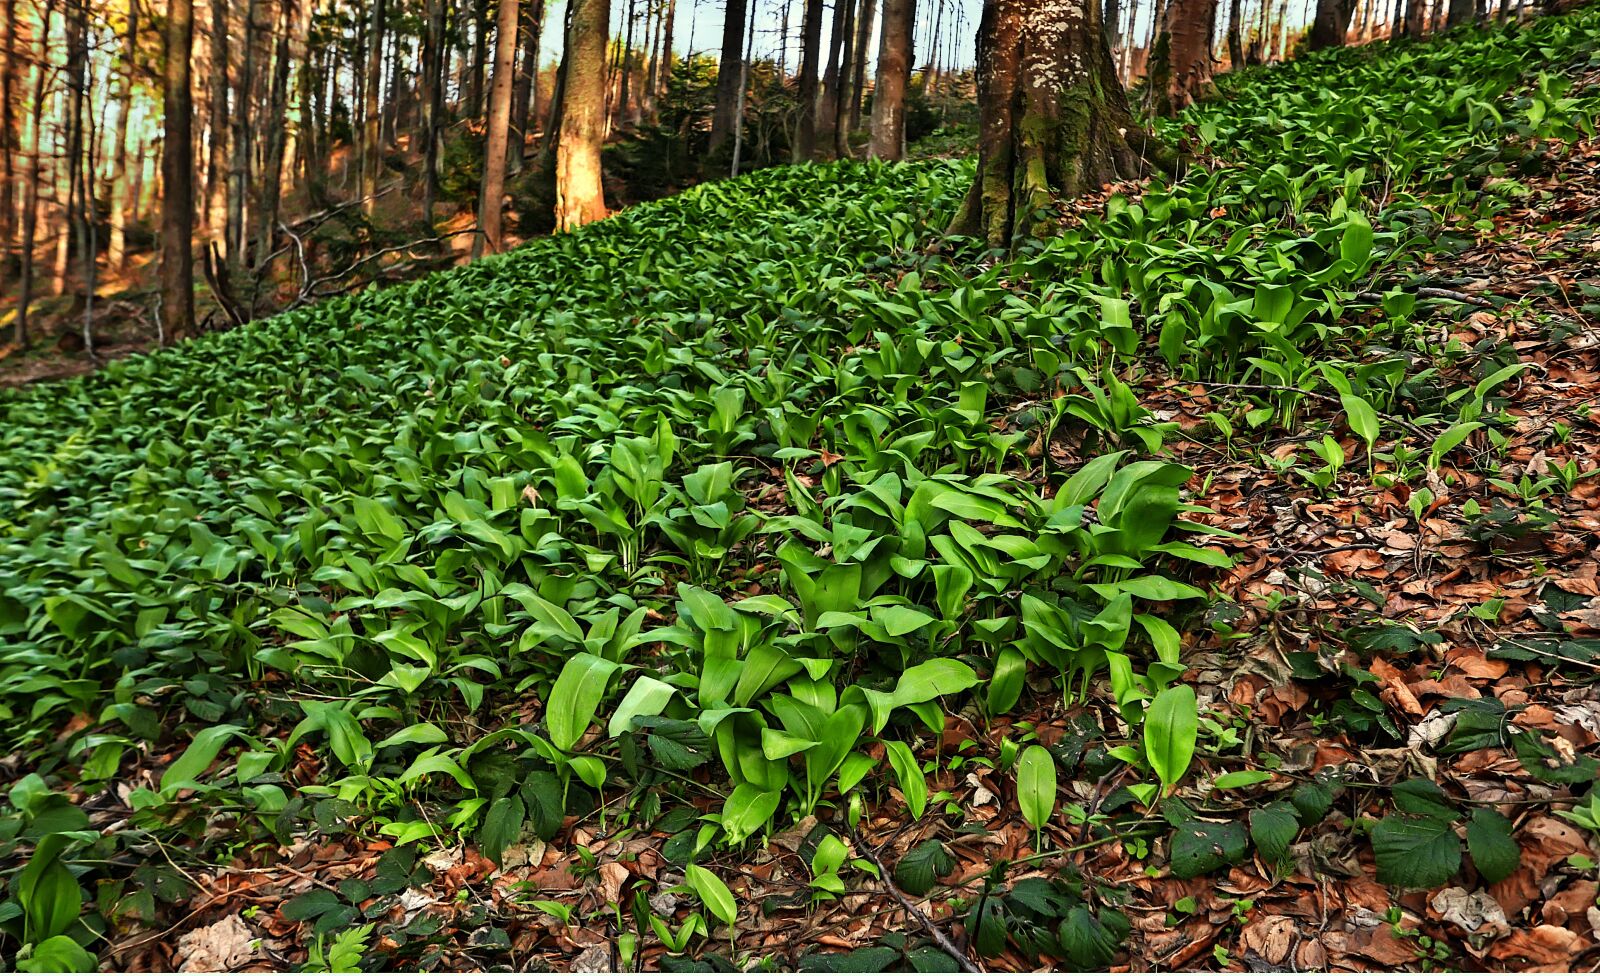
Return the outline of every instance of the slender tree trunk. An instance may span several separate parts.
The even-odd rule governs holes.
[[[472,43],[465,94],[465,116],[470,119],[478,119],[482,114],[487,60],[489,56],[488,45],[489,21],[489,0],[473,0],[471,19],[473,27]]]
[[[727,0],[715,103],[709,149],[713,155],[732,137],[737,119],[736,114],[742,89],[740,81],[747,8],[747,0]]]
[[[1427,9],[1426,0],[1405,0],[1405,9],[1403,29],[1404,36],[1411,38],[1420,38],[1425,35],[1426,15]]]
[[[674,66],[675,13],[677,0],[665,0],[666,4],[662,52],[656,95],[658,100],[667,96]]]
[[[629,0],[625,20],[625,36],[624,43],[620,51],[618,105],[617,118],[625,125],[630,125],[634,121],[633,102],[633,87],[631,83],[633,71],[634,35],[637,18],[637,0]]]
[[[916,0],[884,0],[877,75],[873,105],[870,153],[873,158],[897,161],[903,158],[905,135],[905,101],[909,78]]]
[[[276,39],[273,71],[268,99],[268,115],[264,138],[258,205],[256,209],[255,261],[260,264],[270,254],[280,210],[283,170],[287,135],[290,68],[294,61],[293,50],[298,44],[304,30],[301,9],[308,10],[311,0],[283,0],[279,33]],[[246,310],[247,314],[254,315],[253,303]]]
[[[162,254],[160,272],[163,336],[169,342],[189,337],[194,332],[193,275],[191,236],[194,213],[193,173],[194,169],[192,81],[191,71],[194,25],[192,0],[168,0],[164,36],[163,100],[165,140],[162,163]]]
[[[939,0],[935,9],[930,48],[930,56],[927,64],[925,65],[920,87],[921,94],[925,97],[931,92],[938,72],[939,58],[939,39],[943,29],[943,23],[945,0]]]
[[[227,214],[228,257],[237,267],[244,261],[245,227],[248,189],[250,185],[252,148],[252,94],[254,86],[254,22],[256,18],[257,0],[247,0],[245,8],[245,23],[242,37],[243,51],[239,78],[234,88],[235,98],[232,114],[232,159],[229,171]]]
[[[1230,64],[1230,70],[1239,70],[1245,66],[1245,59],[1241,19],[1241,0],[1229,0],[1229,7],[1230,17],[1227,38],[1227,42]]]
[[[1316,13],[1309,32],[1307,43],[1307,50],[1319,50],[1333,47],[1344,46],[1354,8],[1353,0],[1317,0]]]
[[[424,215],[428,226],[432,228],[439,186],[438,157],[443,105],[444,67],[447,54],[445,46],[445,0],[428,0],[427,17],[427,42],[423,70],[423,124],[420,136],[423,145],[424,161],[423,183],[424,195]]]
[[[1114,51],[1121,45],[1120,18],[1122,13],[1121,0],[1107,0],[1103,22],[1103,27],[1108,48]]]
[[[745,103],[749,86],[748,77],[753,61],[754,43],[756,31],[756,21],[754,17],[749,17],[747,25],[747,35],[743,54],[739,61],[738,90],[734,120],[733,145],[730,177],[736,177],[740,175],[743,158]]]
[[[657,114],[657,100],[662,51],[665,11],[663,3],[647,2],[646,23],[649,47],[646,65],[646,78],[640,97],[640,119],[655,122]]]
[[[559,143],[566,98],[567,78],[571,61],[570,52],[574,6],[570,1],[566,6],[563,30],[563,53],[557,67],[545,137],[541,149],[539,167],[540,173],[554,174],[557,161],[557,147]]]
[[[95,187],[95,148],[97,141],[92,104],[89,94],[89,17],[88,0],[77,0],[75,15],[79,21],[79,40],[77,52],[69,51],[73,89],[72,108],[79,147],[74,170],[78,192],[78,219],[75,227],[80,261],[84,303],[81,330],[84,352],[93,360],[97,359],[92,329],[97,285],[97,257]]]
[[[125,73],[120,84],[118,115],[112,141],[111,196],[109,218],[109,238],[107,252],[108,270],[120,271],[125,264],[126,234],[128,135],[132,110],[139,9],[137,0],[130,0],[127,4],[123,54]],[[0,127],[9,130],[8,121],[0,122]],[[9,115],[9,104],[5,114]]]
[[[1446,28],[1453,28],[1470,23],[1475,19],[1475,5],[1474,0],[1449,0],[1447,9]]]
[[[1038,234],[1047,224],[1036,223],[1036,215],[1050,208],[1057,197],[1074,197],[1110,182],[1138,177],[1142,169],[1141,156],[1128,140],[1138,134],[1101,31],[1097,6],[1090,0],[1037,4],[1024,0],[985,0],[979,45],[978,77],[980,121],[978,174],[951,231],[986,238],[993,246],[1009,246],[1018,235]]]
[[[821,134],[836,135],[838,127],[838,108],[841,102],[839,95],[842,77],[847,76],[847,70],[841,66],[845,48],[844,38],[848,32],[847,22],[850,17],[850,0],[834,0],[832,21],[826,58],[824,64],[822,82],[819,92],[819,102],[817,128]]]
[[[372,8],[372,20],[368,29],[364,96],[363,149],[361,164],[361,193],[364,213],[370,218],[376,208],[376,196],[383,166],[384,153],[381,143],[382,88],[383,82],[383,40],[386,30],[387,13],[385,0],[376,0]]]
[[[850,138],[851,134],[850,115],[853,96],[856,25],[858,6],[857,0],[837,0],[846,12],[840,27],[842,45],[838,60],[837,73],[831,95],[835,155],[841,159],[849,158],[851,154]]]
[[[474,237],[472,255],[475,260],[486,250],[496,254],[503,249],[503,201],[507,163],[519,5],[518,0],[499,0],[498,16],[483,177],[478,208],[479,234]]]
[[[512,139],[509,160],[513,171],[520,170],[530,128],[536,116],[539,64],[545,4],[545,0],[529,0],[521,18],[521,31],[522,49],[512,98]]]
[[[23,185],[24,200],[22,213],[20,273],[14,340],[19,349],[26,349],[30,339],[28,325],[33,289],[41,175],[43,113],[45,102],[50,36],[56,0],[47,0],[41,12],[41,27],[36,39],[31,76],[32,99],[27,134],[22,144],[29,161],[27,178]]]
[[[15,163],[18,153],[14,99],[14,79],[18,73],[16,0],[3,0],[0,4],[0,32],[4,33],[0,45],[0,295],[5,293],[5,269],[7,265],[4,248],[9,246],[15,234],[16,194],[17,183]]]
[[[801,66],[798,89],[798,129],[793,154],[794,163],[814,161],[816,153],[819,74],[822,22],[824,14],[824,0],[806,0],[802,39]]]
[[[568,231],[607,216],[601,179],[601,143],[605,127],[605,69],[610,0],[570,0],[573,10],[568,42],[571,53],[567,71],[556,162],[556,183],[555,224],[560,231]]]
[[[878,0],[862,0],[862,5],[857,18],[854,47],[855,54],[850,107],[850,129],[858,132],[861,128],[867,78],[866,73],[870,43],[877,16]]]
[[[82,106],[86,87],[85,69],[87,65],[87,12],[84,6],[85,0],[67,0],[64,9],[66,38],[63,76],[65,81],[63,126],[65,138],[64,156],[58,160],[64,203],[61,209],[62,221],[54,273],[54,293],[59,296],[67,295],[67,282],[74,242],[82,254],[83,246],[82,218],[84,197],[81,184],[82,159],[85,149]]]

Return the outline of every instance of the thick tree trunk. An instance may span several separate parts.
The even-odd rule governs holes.
[[[985,0],[979,44],[978,91],[980,117],[978,176],[951,228],[953,233],[982,237],[997,247],[1008,246],[1020,235],[1039,235],[1048,224],[1038,216],[1061,197],[1075,197],[1114,181],[1136,178],[1142,172],[1141,155],[1129,142],[1129,135],[1139,137],[1117,77],[1092,0],[1054,0],[1046,4],[1026,0]]]
[[[568,43],[570,52],[556,157],[555,220],[558,229],[565,232],[607,216],[601,179],[601,147],[605,124],[606,79],[605,68],[610,0],[570,0],[573,11]]]
[[[797,163],[814,161],[816,152],[819,93],[819,66],[821,58],[821,37],[824,8],[823,0],[806,0],[802,36],[801,70],[798,82],[798,119],[796,139],[793,149],[793,161]]]
[[[1427,6],[1426,0],[1405,0],[1404,28],[1403,35],[1410,38],[1420,38],[1425,35]]]
[[[720,60],[718,66],[717,86],[712,128],[710,136],[709,152],[715,154],[734,133],[741,91],[740,81],[747,8],[747,0],[727,0],[724,21]]]
[[[1212,76],[1211,52],[1213,45],[1217,0],[1169,0],[1164,9],[1151,54],[1148,92],[1150,109],[1154,114],[1169,116],[1193,103],[1197,99]]]
[[[905,138],[905,101],[909,78],[916,0],[885,0],[879,50],[877,77],[873,105],[870,153],[873,158],[897,161],[903,157]]]
[[[1307,50],[1319,50],[1334,47],[1344,46],[1354,8],[1353,0],[1317,0],[1316,13],[1308,35]]]
[[[162,162],[162,253],[160,269],[161,311],[164,337],[168,342],[186,338],[194,333],[193,276],[191,237],[194,213],[192,120],[193,116],[191,64],[194,28],[192,0],[168,0],[164,36],[163,101],[165,141]]]
[[[483,176],[478,206],[479,232],[474,239],[472,253],[474,260],[486,250],[497,254],[503,247],[503,200],[506,175],[519,4],[518,0],[499,0],[498,17]]]
[[[1473,22],[1476,18],[1475,0],[1449,0],[1447,8],[1446,27],[1453,28]]]

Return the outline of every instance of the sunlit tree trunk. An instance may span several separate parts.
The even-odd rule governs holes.
[[[555,224],[563,232],[606,217],[601,175],[601,146],[605,125],[606,80],[604,71],[611,0],[569,0],[574,9],[568,39],[570,55],[563,99],[562,119],[556,154]]]
[[[1009,246],[1017,236],[1041,234],[1046,225],[1038,219],[1059,197],[1072,198],[1114,181],[1136,178],[1144,171],[1140,153],[1128,140],[1138,135],[1100,26],[1099,12],[1092,0],[985,0],[980,34],[977,76],[980,122],[978,175],[951,228],[954,233],[985,238],[993,246]]]
[[[507,163],[519,5],[518,0],[499,0],[493,71],[489,105],[488,126],[480,198],[478,204],[479,234],[474,237],[472,253],[474,260],[486,250],[497,254],[503,247],[503,201]]]
[[[283,0],[281,31],[277,38],[274,64],[268,103],[268,122],[265,128],[259,204],[257,208],[256,254],[258,263],[270,253],[280,210],[283,173],[288,127],[288,103],[290,71],[300,44],[304,42],[309,23],[309,11],[312,0]]]
[[[714,111],[709,150],[713,155],[733,136],[741,91],[740,82],[744,35],[747,12],[747,0],[727,0],[725,14]]]
[[[521,168],[527,137],[535,119],[537,109],[539,64],[545,6],[545,0],[529,0],[521,20],[522,51],[519,60],[512,102],[512,142],[508,159],[514,172]]]
[[[801,68],[798,86],[798,118],[796,139],[793,151],[794,162],[810,162],[816,155],[819,72],[822,24],[824,9],[823,0],[806,0],[802,33]]]
[[[118,114],[112,142],[111,195],[109,214],[109,236],[107,252],[108,269],[119,272],[124,266],[126,251],[126,234],[128,137],[135,79],[139,14],[138,0],[127,2],[123,52],[124,72],[120,85]],[[0,122],[0,127],[9,128],[8,123]]]
[[[35,40],[30,77],[32,95],[28,125],[21,147],[28,157],[27,177],[23,185],[24,198],[21,219],[20,250],[20,275],[14,333],[14,341],[19,348],[26,348],[29,342],[29,315],[33,290],[39,204],[39,190],[41,182],[43,108],[45,104],[50,35],[55,9],[55,0],[46,0],[40,14],[40,29]]]
[[[898,161],[903,157],[905,138],[905,104],[912,52],[916,0],[885,0],[884,6],[873,107],[870,151],[873,158]]]
[[[16,47],[17,21],[16,0],[4,0],[0,5],[0,294],[8,294],[6,249],[10,246],[15,234],[16,195],[17,179],[15,162],[19,152],[14,109],[14,81],[20,61]]]
[[[164,33],[163,102],[165,138],[162,163],[162,250],[160,270],[161,311],[164,337],[168,342],[186,338],[194,333],[193,268],[190,236],[194,215],[192,118],[193,114],[191,64],[194,28],[192,0],[168,0]]]

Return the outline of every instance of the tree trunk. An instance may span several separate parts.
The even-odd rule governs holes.
[[[107,262],[108,270],[119,271],[124,267],[126,248],[127,175],[128,150],[127,145],[136,69],[135,60],[137,52],[138,0],[129,0],[127,5],[123,55],[125,71],[119,94],[119,109],[112,142],[111,192]],[[0,127],[9,130],[8,121],[0,121]],[[9,104],[4,113],[9,116]]]
[[[1120,23],[1121,11],[1121,0],[1107,0],[1104,10],[1103,29],[1108,49],[1115,51],[1121,43]]]
[[[1307,42],[1307,50],[1319,50],[1335,47],[1344,46],[1354,8],[1353,0],[1317,0],[1315,17],[1311,26]]]
[[[488,0],[473,0],[472,17],[473,37],[465,97],[465,117],[475,120],[481,116],[483,107],[483,92],[488,51],[487,45],[488,31]]]
[[[483,177],[478,205],[479,234],[474,237],[472,255],[475,260],[486,250],[497,254],[503,247],[503,200],[506,175],[519,7],[519,0],[499,0],[496,38]]]
[[[309,7],[312,0],[284,0],[268,101],[268,114],[262,160],[255,240],[255,262],[260,263],[270,254],[280,211],[283,170],[287,135],[290,68],[309,23]],[[253,314],[253,302],[246,312]]]
[[[852,131],[860,131],[866,86],[866,71],[869,47],[877,11],[878,0],[862,0],[862,6],[857,18],[854,48],[855,59],[851,89],[850,118],[849,124]]]
[[[361,163],[361,192],[364,213],[370,218],[374,212],[384,156],[381,140],[381,130],[383,70],[383,39],[386,29],[387,10],[385,0],[376,0],[372,8],[371,24],[368,30],[364,97],[363,148]]]
[[[530,126],[536,116],[539,63],[541,50],[545,0],[530,0],[521,19],[522,49],[513,94],[511,123],[513,138],[509,158],[513,171],[520,170]]]
[[[55,9],[55,0],[46,0],[41,15],[41,28],[36,39],[31,76],[32,98],[28,129],[22,148],[27,152],[29,161],[27,178],[23,185],[24,196],[20,245],[20,275],[14,335],[14,341],[18,348],[25,349],[29,342],[28,320],[32,297],[41,175],[43,110],[45,102],[50,33]]]
[[[1211,54],[1214,38],[1216,0],[1169,0],[1163,11],[1163,19],[1152,47],[1149,77],[1149,104],[1153,114],[1169,116],[1193,103],[1211,78]]]
[[[250,184],[252,151],[251,140],[253,133],[251,125],[252,94],[254,86],[254,25],[258,0],[246,0],[245,21],[242,38],[243,52],[232,115],[232,161],[229,170],[228,198],[227,203],[228,257],[238,267],[244,260],[246,198]]]
[[[748,0],[727,0],[720,59],[718,65],[717,86],[712,128],[708,153],[715,154],[733,135],[741,90],[739,68],[743,60],[743,46]]]
[[[1476,15],[1475,4],[1474,0],[1449,0],[1447,8],[1446,27],[1453,28],[1473,22]]]
[[[837,0],[844,6],[846,15],[841,26],[842,44],[835,90],[832,94],[834,130],[835,153],[838,158],[843,159],[851,157],[851,107],[854,96],[854,75],[856,24],[858,9],[857,0]]]
[[[985,0],[980,37],[977,75],[980,122],[978,175],[951,229],[953,233],[984,238],[995,247],[1009,246],[1019,235],[1039,235],[1049,224],[1038,217],[1059,198],[1072,198],[1113,182],[1140,176],[1142,159],[1127,137],[1139,137],[1112,62],[1093,0],[1068,0],[1041,5],[1026,0]]]
[[[1427,5],[1426,0],[1405,0],[1404,28],[1402,33],[1409,38],[1421,38],[1425,33]]]
[[[447,55],[445,32],[445,0],[428,0],[427,17],[427,45],[423,68],[423,123],[420,137],[423,144],[424,162],[423,182],[425,219],[429,227],[433,227],[434,213],[439,188],[438,155],[443,105],[444,67]]]
[[[192,0],[168,0],[164,36],[163,103],[165,140],[162,162],[162,254],[160,270],[161,311],[164,337],[168,342],[186,338],[194,333],[194,311],[192,287],[193,270],[190,234],[194,216],[191,58],[194,29]]]
[[[852,0],[835,0],[827,54],[819,96],[818,132],[836,135],[838,129],[840,100],[839,93],[842,86],[842,79],[849,73],[842,67],[841,60],[847,57],[845,39],[850,32]]]
[[[16,13],[16,0],[4,0],[0,7],[0,29],[3,33],[3,39],[0,43],[0,293],[4,293],[6,260],[3,249],[14,237],[16,204],[15,190],[17,186],[15,163],[18,152],[14,106],[14,81],[19,64],[16,47],[18,21]]]
[[[666,6],[661,62],[658,78],[657,99],[666,97],[674,67],[675,12],[677,0],[665,0]]]
[[[873,158],[897,161],[903,157],[905,137],[905,101],[909,78],[916,0],[885,0],[873,108],[870,153]],[[986,0],[986,7],[995,0]]]
[[[555,224],[560,231],[571,230],[607,216],[601,179],[601,146],[605,125],[606,78],[605,69],[610,0],[570,0],[573,12],[568,41],[571,56],[568,64],[556,161],[556,181]]]
[[[1241,18],[1241,0],[1230,0],[1229,10],[1230,16],[1227,40],[1230,64],[1230,70],[1239,70],[1245,66],[1245,59]]]
[[[796,139],[793,149],[793,161],[797,163],[813,161],[816,155],[817,113],[819,98],[819,65],[821,58],[821,37],[824,8],[823,0],[806,0],[802,36],[801,69],[798,84],[798,119]]]

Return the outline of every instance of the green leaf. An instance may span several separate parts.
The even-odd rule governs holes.
[[[1198,709],[1196,696],[1192,686],[1179,685],[1167,689],[1156,696],[1147,711],[1144,732],[1146,757],[1164,786],[1170,789],[1187,771],[1194,754],[1198,733]]]
[[[676,693],[676,688],[650,675],[640,675],[613,713],[607,727],[608,735],[614,737],[632,729],[632,721],[635,717],[660,715]]]
[[[1272,777],[1272,773],[1262,770],[1240,770],[1223,774],[1216,777],[1212,784],[1215,789],[1240,789],[1245,788],[1269,781]]]
[[[227,741],[244,731],[240,726],[221,725],[207,728],[196,733],[188,748],[163,774],[161,781],[161,792],[169,794],[186,784],[193,784],[215,759]]]
[[[1027,663],[1025,656],[1017,648],[1008,645],[1000,650],[995,660],[994,672],[990,679],[986,694],[986,706],[990,715],[1002,715],[1014,708],[1021,696],[1026,675]]]
[[[1057,937],[1072,968],[1080,972],[1105,972],[1113,961],[1130,928],[1126,918],[1114,910],[1107,909],[1097,918],[1086,906],[1078,905],[1071,909],[1058,928]],[[1115,921],[1121,924],[1106,924]]]
[[[526,808],[521,798],[516,795],[498,798],[492,803],[479,831],[479,842],[483,855],[498,866],[502,865],[502,857],[504,850],[516,842],[526,818]]]
[[[924,813],[927,797],[926,779],[910,748],[905,743],[895,740],[884,741],[888,757],[901,792],[913,819],[920,819]]]
[[[1174,832],[1171,843],[1171,869],[1174,876],[1181,879],[1193,878],[1242,861],[1248,853],[1248,841],[1244,826],[1237,822],[1213,823],[1190,820]]]
[[[690,864],[685,867],[685,880],[708,910],[726,925],[732,926],[737,918],[737,905],[731,892],[725,883],[713,873],[697,864]]]
[[[1490,808],[1477,808],[1467,824],[1467,845],[1477,872],[1489,883],[1497,883],[1515,873],[1521,863],[1521,850],[1513,835],[1513,826],[1510,820]]]
[[[1054,813],[1057,801],[1057,775],[1054,757],[1043,746],[1031,745],[1023,751],[1016,764],[1018,802],[1025,821],[1036,830],[1042,829]]]
[[[1300,828],[1295,808],[1289,802],[1277,801],[1251,811],[1249,815],[1249,831],[1251,839],[1264,862],[1275,868],[1284,863],[1288,850]]]
[[[1459,870],[1462,850],[1460,841],[1449,822],[1429,817],[1394,815],[1383,818],[1373,827],[1371,836],[1377,868],[1377,879],[1380,883],[1408,889],[1429,889],[1444,884]]]
[[[933,889],[939,878],[946,876],[955,870],[957,862],[940,840],[931,839],[922,842],[912,848],[903,855],[896,866],[894,874],[896,883],[904,892],[914,897],[923,897]]]
[[[546,726],[552,743],[563,752],[570,752],[581,738],[593,720],[610,678],[619,669],[619,665],[586,652],[580,652],[567,661],[554,685],[546,709]]]

